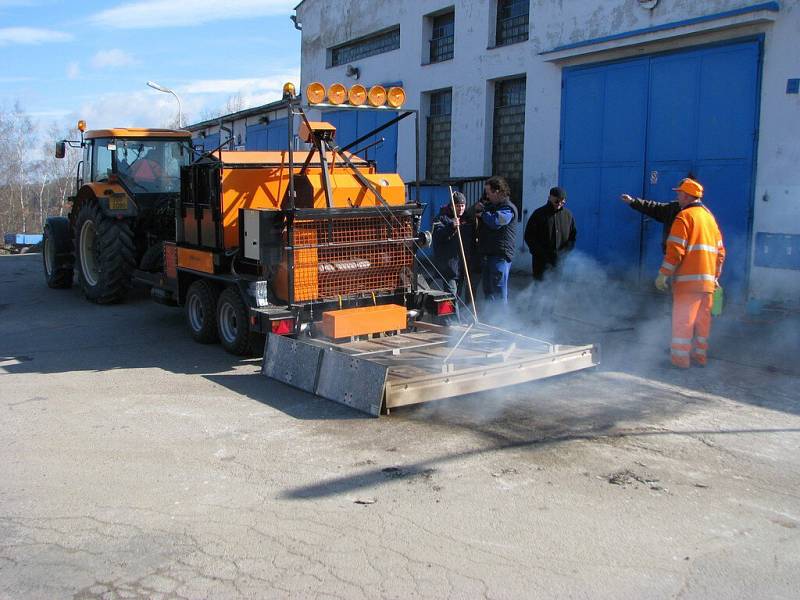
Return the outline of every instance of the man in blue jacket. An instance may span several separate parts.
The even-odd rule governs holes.
[[[508,297],[508,278],[512,261],[515,253],[517,208],[510,200],[510,188],[505,179],[494,175],[486,181],[484,188],[485,202],[476,203],[475,212],[479,222],[478,249],[483,259],[482,284],[485,297],[489,301],[500,301],[507,305]]]

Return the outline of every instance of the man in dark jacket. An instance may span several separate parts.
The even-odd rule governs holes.
[[[665,203],[642,199],[633,197],[627,194],[623,194],[619,197],[622,201],[635,210],[663,224],[662,239],[662,252],[666,252],[666,242],[673,222],[680,211],[680,204],[676,201]]]
[[[557,267],[559,260],[574,248],[577,232],[572,213],[564,207],[566,200],[566,193],[561,187],[554,187],[550,190],[547,203],[533,212],[526,227],[524,236],[525,242],[532,254],[532,268],[534,281],[542,281],[545,272]]]
[[[508,278],[515,251],[517,209],[510,199],[510,188],[505,179],[494,175],[488,179],[484,186],[484,192],[487,202],[478,202],[475,206],[475,214],[479,223],[478,240],[478,249],[483,259],[482,280],[484,295],[488,301],[500,301],[506,305],[508,300]]]
[[[463,288],[464,272],[459,241],[458,229],[461,228],[461,235],[464,240],[465,250],[470,236],[468,232],[469,224],[463,218],[466,205],[465,195],[457,191],[452,194],[456,212],[454,216],[452,203],[442,207],[439,215],[433,224],[433,262],[438,272],[436,276],[443,290],[451,293],[458,298]]]

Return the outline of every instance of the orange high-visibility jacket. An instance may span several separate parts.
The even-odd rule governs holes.
[[[687,292],[713,292],[716,286],[716,282],[720,275],[725,257],[725,251],[720,230],[712,213],[699,202],[687,207],[680,211],[674,221],[667,239],[665,256],[660,270],[661,274],[672,277],[672,285],[674,293]]]

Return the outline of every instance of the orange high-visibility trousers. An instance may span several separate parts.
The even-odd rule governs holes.
[[[672,364],[679,367],[686,368],[690,367],[690,359],[701,365],[705,365],[707,361],[708,340],[711,326],[711,310],[713,302],[713,293],[705,292],[681,292],[673,294],[671,357]]]

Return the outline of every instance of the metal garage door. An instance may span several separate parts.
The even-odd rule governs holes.
[[[339,146],[343,147],[381,125],[396,117],[397,113],[390,111],[381,112],[372,110],[366,111],[343,110],[323,113],[322,119],[337,127],[336,140]],[[397,171],[397,123],[373,136],[352,150],[356,151],[378,141],[364,152],[359,153],[362,157],[376,161],[379,172],[391,173]],[[382,138],[383,142],[377,142]]]
[[[706,202],[720,223],[729,253],[723,283],[730,296],[741,299],[746,291],[750,236],[759,87],[760,39],[590,66],[565,69],[563,76],[560,182],[566,189],[579,229],[578,247],[619,273],[648,280],[654,277],[662,258],[660,243],[661,225],[642,217],[617,200],[621,192],[661,201],[673,200],[675,183],[691,172],[706,186]]]
[[[246,150],[286,150],[288,146],[288,122],[287,117],[266,123],[259,123],[247,126],[246,139]]]

